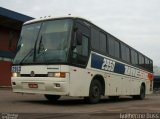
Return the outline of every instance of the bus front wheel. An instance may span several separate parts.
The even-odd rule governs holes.
[[[84,98],[84,99],[87,103],[94,104],[98,103],[100,99],[102,92],[101,94],[102,88],[102,87],[101,83],[97,80],[93,80],[91,83],[90,87],[89,96]]]
[[[50,95],[46,94],[44,95],[46,99],[52,102],[56,101],[62,96],[56,95]]]

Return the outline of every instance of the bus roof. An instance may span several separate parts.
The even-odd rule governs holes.
[[[82,19],[89,22],[93,24],[91,21],[87,20],[84,18],[76,16],[63,16],[57,17],[47,16],[43,16],[45,17],[41,17],[37,19],[30,20],[24,23],[25,24],[23,25],[32,23],[36,22],[48,20],[57,19],[64,19],[62,18],[66,19],[65,18],[77,19],[75,18]]]

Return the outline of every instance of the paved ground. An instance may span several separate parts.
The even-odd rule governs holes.
[[[14,93],[9,89],[0,89],[0,114],[1,112],[0,118],[6,119],[3,117],[14,117],[19,116],[19,118],[18,119],[24,118],[29,119],[29,118],[44,119],[42,118],[49,119],[55,118],[62,119],[79,118],[81,119],[86,118],[99,119],[108,117],[108,119],[115,118],[119,119],[127,115],[124,115],[124,113],[128,114],[127,117],[130,113],[135,114],[144,114],[139,116],[148,117],[153,116],[155,117],[151,119],[160,119],[160,115],[151,115],[149,114],[156,113],[160,113],[160,94],[154,94],[147,96],[145,100],[133,100],[132,98],[128,97],[121,97],[118,101],[114,101],[109,99],[106,97],[101,100],[100,103],[92,105],[91,104],[87,104],[80,98],[73,98],[63,97],[56,103],[51,103],[49,102],[41,95],[23,94],[25,95]],[[134,116],[138,116],[136,115],[131,115]]]

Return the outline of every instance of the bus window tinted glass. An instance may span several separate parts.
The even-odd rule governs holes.
[[[149,60],[148,58],[145,58],[145,68],[149,70],[149,63],[150,65]]]
[[[115,57],[119,58],[120,54],[119,49],[120,45],[119,47],[119,42],[115,41]]]
[[[91,39],[92,37],[91,41],[92,47],[97,50],[99,50],[99,45],[100,47],[99,43],[100,45],[99,38],[99,31],[94,28],[92,28],[91,33]]]
[[[100,51],[104,53],[106,53],[106,35],[102,33],[100,33]]]
[[[132,50],[131,51],[131,62],[133,65],[137,65],[138,63],[138,56],[136,51]]]
[[[144,67],[144,55],[143,57],[140,53],[139,55],[139,66]]]
[[[121,56],[122,60],[129,62],[130,62],[130,49],[126,46],[123,44],[121,44]]]
[[[126,48],[126,61],[129,62],[130,62],[130,50],[127,46]]]
[[[122,60],[126,61],[126,49],[124,48],[126,48],[122,43],[121,45],[121,56]]]
[[[114,48],[114,39],[110,36],[108,34],[108,47],[109,55],[114,56],[115,49]]]
[[[153,61],[150,60],[149,69],[152,73],[153,71]]]

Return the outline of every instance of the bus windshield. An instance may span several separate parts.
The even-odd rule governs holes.
[[[40,64],[51,63],[57,63],[66,62],[68,57],[69,48],[69,44],[71,37],[72,25],[73,23],[71,19],[58,19],[60,20],[56,20],[44,21],[42,22],[29,24],[22,27],[22,30],[19,42],[18,43],[17,49],[18,49],[17,53],[14,59],[13,64],[32,64],[36,63]]]

